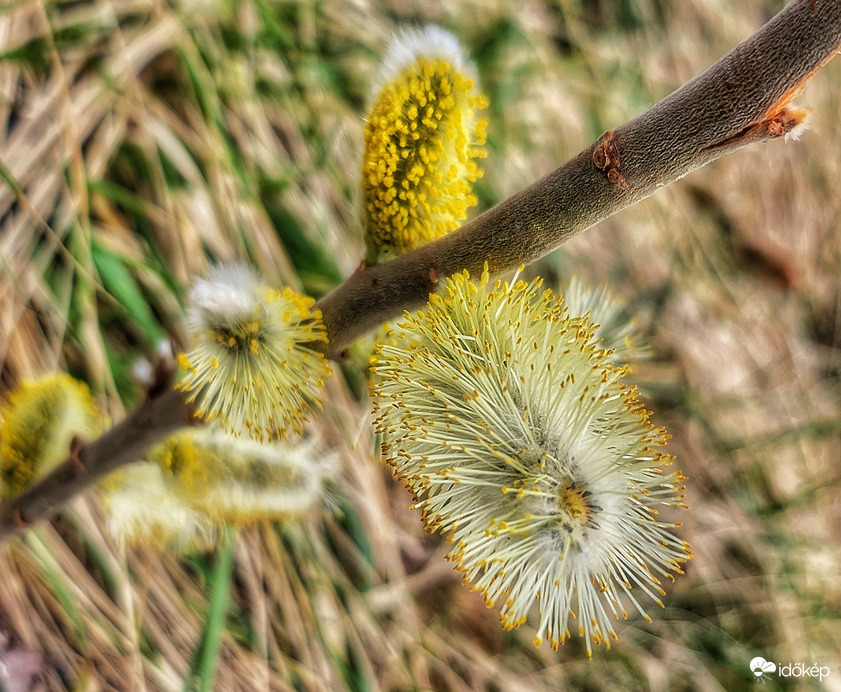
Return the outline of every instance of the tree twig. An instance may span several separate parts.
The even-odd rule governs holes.
[[[440,279],[464,269],[477,274],[487,261],[492,272],[499,273],[533,261],[580,232],[716,158],[752,143],[781,137],[803,122],[808,112],[790,104],[802,87],[841,48],[841,0],[795,0],[758,32],[697,77],[632,121],[603,135],[586,150],[538,182],[509,198],[452,234],[377,267],[361,267],[342,284],[318,302],[330,341],[328,345],[312,344],[336,358],[349,343],[404,311],[421,307]],[[53,512],[74,496],[114,469],[141,458],[149,446],[190,422],[191,410],[184,402],[184,393],[171,391],[151,396],[146,403],[96,441],[80,445],[60,467],[20,495],[0,506],[0,541]]]
[[[605,134],[585,151],[539,181],[471,221],[455,232],[385,264],[360,268],[342,284],[318,302],[330,341],[324,351],[335,358],[354,340],[405,311],[424,305],[437,280],[465,269],[476,275],[487,261],[492,273],[502,273],[537,259],[575,235],[703,165],[748,144],[781,137],[803,122],[808,111],[789,105],[808,79],[841,48],[841,0],[795,0],[751,37],[698,76],[630,122]]]
[[[77,494],[90,487],[113,470],[142,458],[148,448],[177,430],[191,424],[192,410],[184,401],[184,393],[171,389],[151,397],[132,413],[99,438],[88,443],[74,442],[68,458],[45,477],[15,497],[0,505],[0,542],[55,512]],[[154,513],[155,507],[148,510]]]

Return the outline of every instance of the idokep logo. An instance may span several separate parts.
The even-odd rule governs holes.
[[[775,672],[777,667],[773,662],[770,662],[761,657],[755,657],[750,662],[750,668],[754,675],[759,679],[765,679],[766,675],[770,677],[770,674]]]
[[[762,657],[755,657],[750,662],[750,669],[756,678],[763,681],[770,678],[775,672],[779,677],[790,678],[788,677],[805,678],[816,678],[821,681],[830,674],[830,669],[826,666],[821,666],[816,663],[810,666],[802,663],[798,663],[776,664],[767,660]]]

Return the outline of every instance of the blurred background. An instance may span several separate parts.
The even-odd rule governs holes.
[[[219,584],[214,552],[172,557],[147,547],[123,549],[105,532],[102,508],[94,492],[78,499],[59,517],[0,547],[0,663],[31,664],[38,690],[190,690],[204,651],[213,651],[217,690],[736,690],[753,688],[750,659],[830,667],[825,679],[772,677],[763,689],[841,689],[841,136],[841,59],[813,78],[798,102],[813,110],[811,128],[798,143],[770,142],[719,160],[579,236],[528,269],[556,287],[575,275],[620,295],[650,346],[651,357],[633,368],[655,423],[667,427],[678,466],[690,477],[682,534],[696,554],[648,624],[636,615],[616,627],[620,640],[588,661],[577,637],[557,651],[533,648],[531,624],[507,633],[443,558],[448,546],[424,531],[407,493],[378,462],[369,419],[365,370],[370,344],[359,344],[331,378],[325,411],[312,427],[342,458],[342,473],[324,506],[303,520],[243,530],[236,537],[232,578]],[[236,1],[79,0],[61,3],[6,0],[0,7],[0,383],[3,393],[21,379],[61,368],[86,381],[114,420],[137,405],[142,393],[131,377],[131,365],[167,336],[184,346],[183,299],[191,279],[219,260],[247,259],[271,281],[321,297],[358,265],[363,249],[358,210],[359,165],[369,81],[394,28],[436,22],[455,33],[474,57],[490,106],[485,176],[477,187],[481,211],[537,179],[693,77],[760,27],[784,6],[778,0],[633,0],[477,1],[419,4],[402,0]],[[207,617],[223,589],[230,599],[224,619]]]

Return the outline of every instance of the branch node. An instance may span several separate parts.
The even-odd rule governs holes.
[[[424,293],[431,293],[435,291],[439,278],[437,272],[434,268],[431,267],[426,270],[425,276],[423,273],[423,269],[421,269],[417,279],[419,285]]]
[[[612,130],[604,133],[598,141],[592,155],[593,162],[595,166],[607,179],[611,184],[618,185],[623,189],[629,186],[622,173],[618,148],[614,139],[614,133]]]
[[[84,441],[78,436],[74,435],[71,441],[68,459],[76,472],[80,475],[86,471],[85,463],[81,459],[80,453],[84,446]]]
[[[25,529],[31,527],[32,523],[24,519],[20,508],[17,507],[12,510],[11,515],[12,523],[16,529]]]
[[[808,129],[811,112],[806,108],[798,106],[792,104],[783,109],[774,117],[769,125],[769,130],[777,136],[784,136],[786,142],[791,141],[797,141],[803,133]]]

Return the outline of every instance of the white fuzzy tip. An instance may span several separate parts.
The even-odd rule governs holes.
[[[797,142],[801,137],[810,127],[810,115],[806,115],[806,119],[796,125],[784,135],[784,142]]]
[[[390,82],[402,73],[405,69],[421,59],[442,59],[451,64],[456,71],[475,79],[475,69],[468,59],[457,38],[451,33],[436,25],[430,25],[423,28],[415,28],[405,29],[394,33],[382,59],[380,67],[372,83],[372,98],[376,97],[384,85]]]
[[[254,309],[256,301],[254,289],[259,283],[259,279],[252,269],[242,264],[227,264],[216,266],[210,269],[207,280],[198,280],[189,293],[190,302],[203,314],[214,316],[216,320],[224,322],[237,320],[248,314]]]

